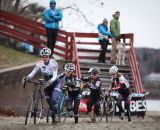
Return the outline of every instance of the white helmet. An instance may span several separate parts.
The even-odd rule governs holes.
[[[50,56],[51,54],[51,49],[50,49],[46,47],[42,49],[40,53],[41,56]]]
[[[118,69],[117,66],[113,65],[115,66],[113,66],[109,69],[109,73],[112,74],[116,73],[117,71],[118,73]]]
[[[69,72],[73,72],[76,68],[74,64],[72,63],[67,63],[64,68],[65,70]]]

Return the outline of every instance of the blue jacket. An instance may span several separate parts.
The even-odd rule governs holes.
[[[61,21],[63,16],[60,10],[58,9],[49,9],[45,10],[44,14],[45,24],[45,28],[54,29],[59,29],[59,21]]]
[[[99,24],[98,27],[98,29],[100,36],[99,34],[98,40],[101,41],[103,40],[103,37],[101,36],[100,35],[104,35],[109,37],[110,39],[112,37],[111,33],[108,31],[108,27],[103,24]]]

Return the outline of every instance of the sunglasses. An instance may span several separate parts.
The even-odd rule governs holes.
[[[115,76],[116,73],[110,75]]]

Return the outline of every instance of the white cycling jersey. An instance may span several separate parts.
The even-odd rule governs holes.
[[[27,77],[32,78],[34,77],[36,73],[40,70],[43,76],[46,77],[52,76],[52,79],[51,77],[50,82],[53,83],[56,79],[58,71],[58,66],[57,62],[51,59],[50,59],[48,64],[44,64],[44,62],[42,61],[38,62],[32,71]]]
[[[124,84],[126,88],[129,88],[129,82],[125,79],[123,75],[122,75],[118,78],[113,78],[112,76],[111,81],[111,83],[113,83],[117,86],[120,82],[120,84]]]

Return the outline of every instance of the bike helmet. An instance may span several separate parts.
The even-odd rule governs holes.
[[[113,65],[115,66],[113,66],[109,69],[109,73],[112,74],[116,73],[117,71],[118,73],[118,69],[117,66]]]
[[[66,71],[71,72],[75,71],[76,68],[74,64],[72,63],[67,63],[64,68]]]
[[[92,67],[94,68],[89,68],[91,69],[87,72],[90,72],[92,76],[93,75],[101,73],[100,72],[100,68],[96,67]]]
[[[48,48],[46,47],[42,49],[40,53],[41,56],[50,56],[51,54],[51,50]]]

